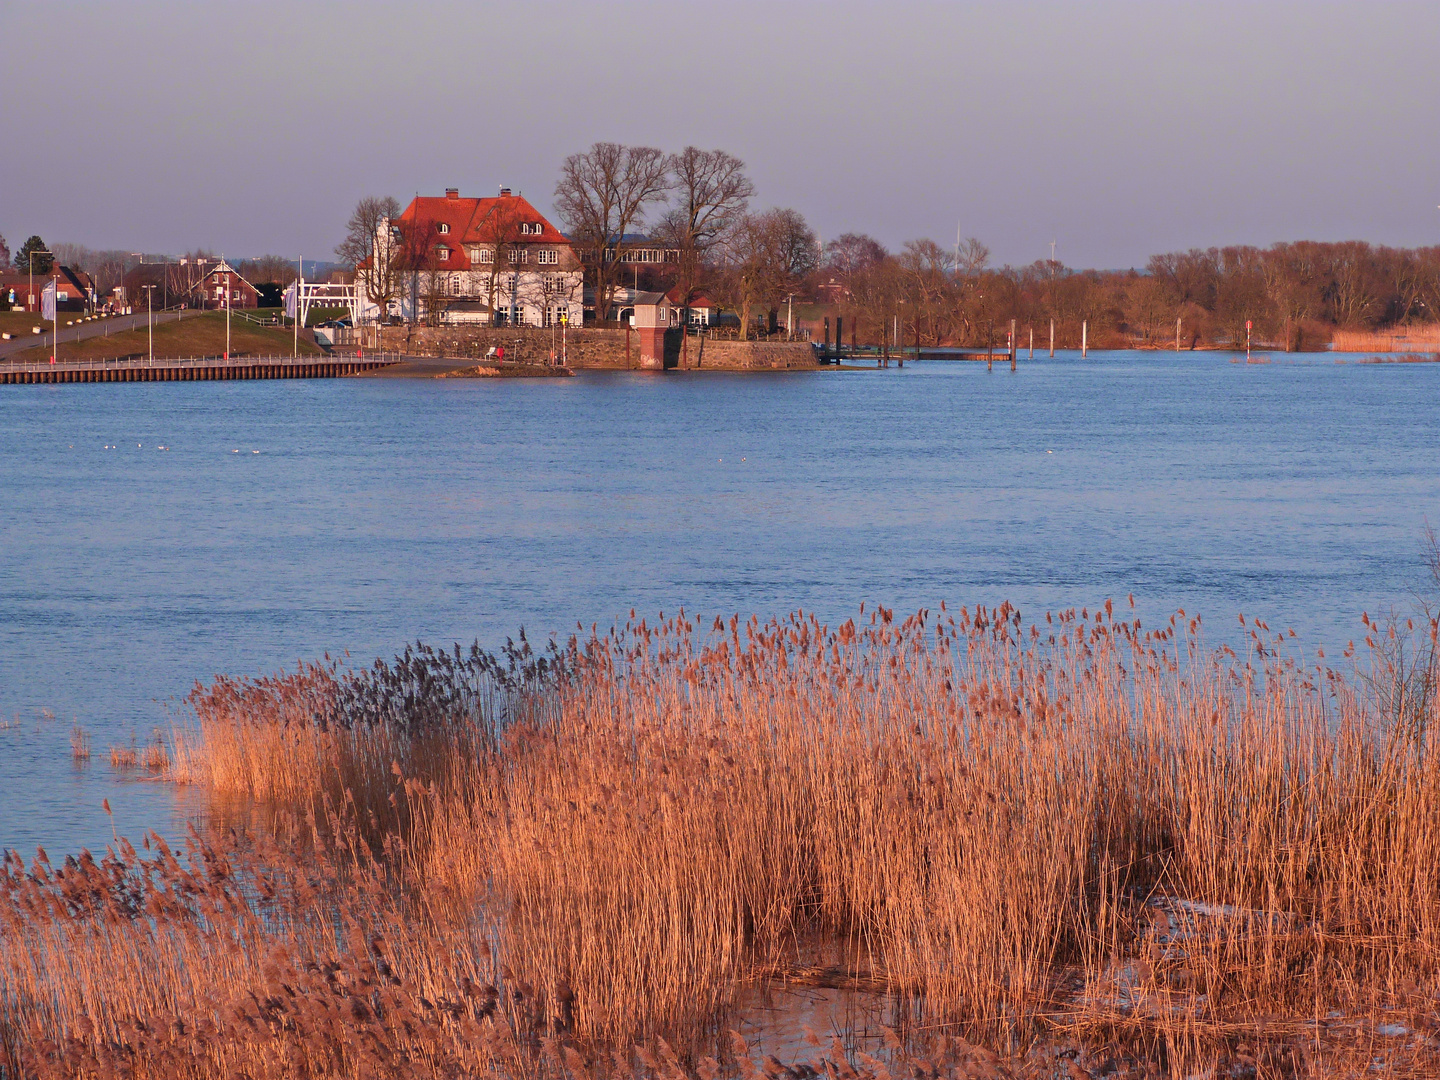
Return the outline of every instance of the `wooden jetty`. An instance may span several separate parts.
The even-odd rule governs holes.
[[[992,362],[998,361],[1007,362],[1011,359],[1011,350],[1002,347],[992,351],[954,348],[927,348],[919,350],[919,358],[925,360],[944,360]]]
[[[0,384],[86,383],[152,381],[202,381],[256,379],[337,378],[399,363],[402,357],[394,354],[358,354],[301,357],[211,357],[182,359],[62,360],[55,362],[0,363]]]

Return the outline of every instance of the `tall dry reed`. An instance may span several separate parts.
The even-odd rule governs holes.
[[[1246,654],[1204,648],[1198,618],[1147,628],[1107,605],[1024,624],[1015,609],[924,612],[898,623],[884,608],[833,629],[804,614],[767,624],[718,621],[702,633],[683,615],[573,642],[542,666],[524,649],[506,667],[487,657],[415,650],[361,674],[322,664],[273,681],[219,682],[195,695],[201,741],[190,743],[180,765],[218,789],[288,803],[317,821],[326,810],[369,828],[351,856],[369,884],[351,919],[401,927],[418,966],[452,988],[460,977],[443,957],[493,946],[488,985],[522,994],[530,1030],[596,1047],[667,1039],[703,1049],[726,1024],[745,984],[802,966],[812,948],[840,943],[851,973],[902,995],[915,1033],[962,1035],[1019,1056],[1063,1039],[1137,1047],[1175,1076],[1252,1058],[1279,1075],[1315,1069],[1336,1046],[1355,1048],[1363,1067],[1382,1032],[1406,1032],[1408,1051],[1427,1058],[1440,954],[1440,766],[1435,753],[1436,623],[1415,627],[1417,652],[1374,623],[1356,660],[1301,662],[1286,636],[1249,622]],[[47,1038],[77,1015],[73,1005],[50,1018]],[[281,926],[318,926],[314,906]],[[321,850],[348,833],[314,828]]]
[[[1069,612],[1026,630],[1014,610],[917,616],[897,625],[886,610],[833,630],[801,615],[784,622],[717,625],[707,642],[682,618],[578,645],[552,722],[512,727],[494,754],[472,761],[429,792],[420,832],[430,882],[496,913],[509,962],[539,985],[562,980],[587,988],[575,1011],[581,1029],[610,1040],[696,1029],[724,1011],[739,982],[814,934],[845,937],[892,988],[914,997],[921,1019],[1014,1046],[1086,1012],[1131,1021],[1141,998],[1157,1026],[1183,1019],[1215,1030],[1266,1015],[1398,1008],[1437,972],[1440,884],[1425,868],[1440,865],[1440,771],[1429,735],[1436,699],[1406,719],[1327,667],[1301,667],[1261,625],[1251,629],[1251,656],[1212,655],[1201,647],[1198,620],[1144,630],[1138,620],[1113,620],[1107,610]],[[1137,957],[1147,959],[1121,1001],[1101,985]],[[1077,996],[1064,974],[1085,971],[1089,989]]]
[[[1332,349],[1339,352],[1440,352],[1440,324],[1418,324],[1398,327],[1383,331],[1336,330],[1333,335]]]

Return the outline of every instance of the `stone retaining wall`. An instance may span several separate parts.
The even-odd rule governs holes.
[[[387,327],[379,331],[380,350],[401,352],[415,356],[472,358],[483,359],[491,347],[504,347],[506,360],[532,364],[549,364],[552,347],[559,352],[559,335],[547,329],[525,327],[509,328],[465,327],[417,327],[412,330],[402,327]],[[627,368],[624,330],[590,329],[566,331],[566,351],[571,367]],[[638,344],[632,334],[631,357],[638,357]]]
[[[552,347],[559,352],[559,337],[549,329],[534,328],[442,327],[387,327],[379,330],[379,350],[417,356],[483,359],[492,346],[505,349],[505,359],[530,364],[549,364]],[[816,368],[813,348],[806,342],[743,342],[690,337],[682,364],[682,334],[676,329],[665,334],[665,368],[680,367],[721,370],[760,370]],[[573,329],[566,332],[566,352],[571,368],[596,369],[638,369],[640,361],[639,333],[630,332],[628,355],[625,329]]]
[[[747,342],[705,339],[702,349],[697,349],[698,341],[692,338],[688,350],[692,366],[697,366],[701,369],[806,369],[818,367],[814,350],[808,342]]]

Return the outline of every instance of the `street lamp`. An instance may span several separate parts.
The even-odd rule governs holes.
[[[147,293],[147,314],[149,341],[149,360],[152,367],[154,363],[153,334],[153,290],[155,286],[152,282],[141,286]]]
[[[231,339],[231,320],[230,316],[231,304],[231,293],[232,277],[223,255],[216,267],[223,266],[227,269],[223,276],[224,284],[223,288],[226,317],[226,347],[224,357],[227,363],[229,359]]]

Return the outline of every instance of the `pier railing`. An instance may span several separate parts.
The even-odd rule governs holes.
[[[401,362],[401,354],[358,350],[353,354],[332,353],[327,355],[293,356],[223,356],[168,358],[108,358],[47,361],[0,361],[0,384],[141,381],[194,381],[232,379],[330,378],[353,374]]]

